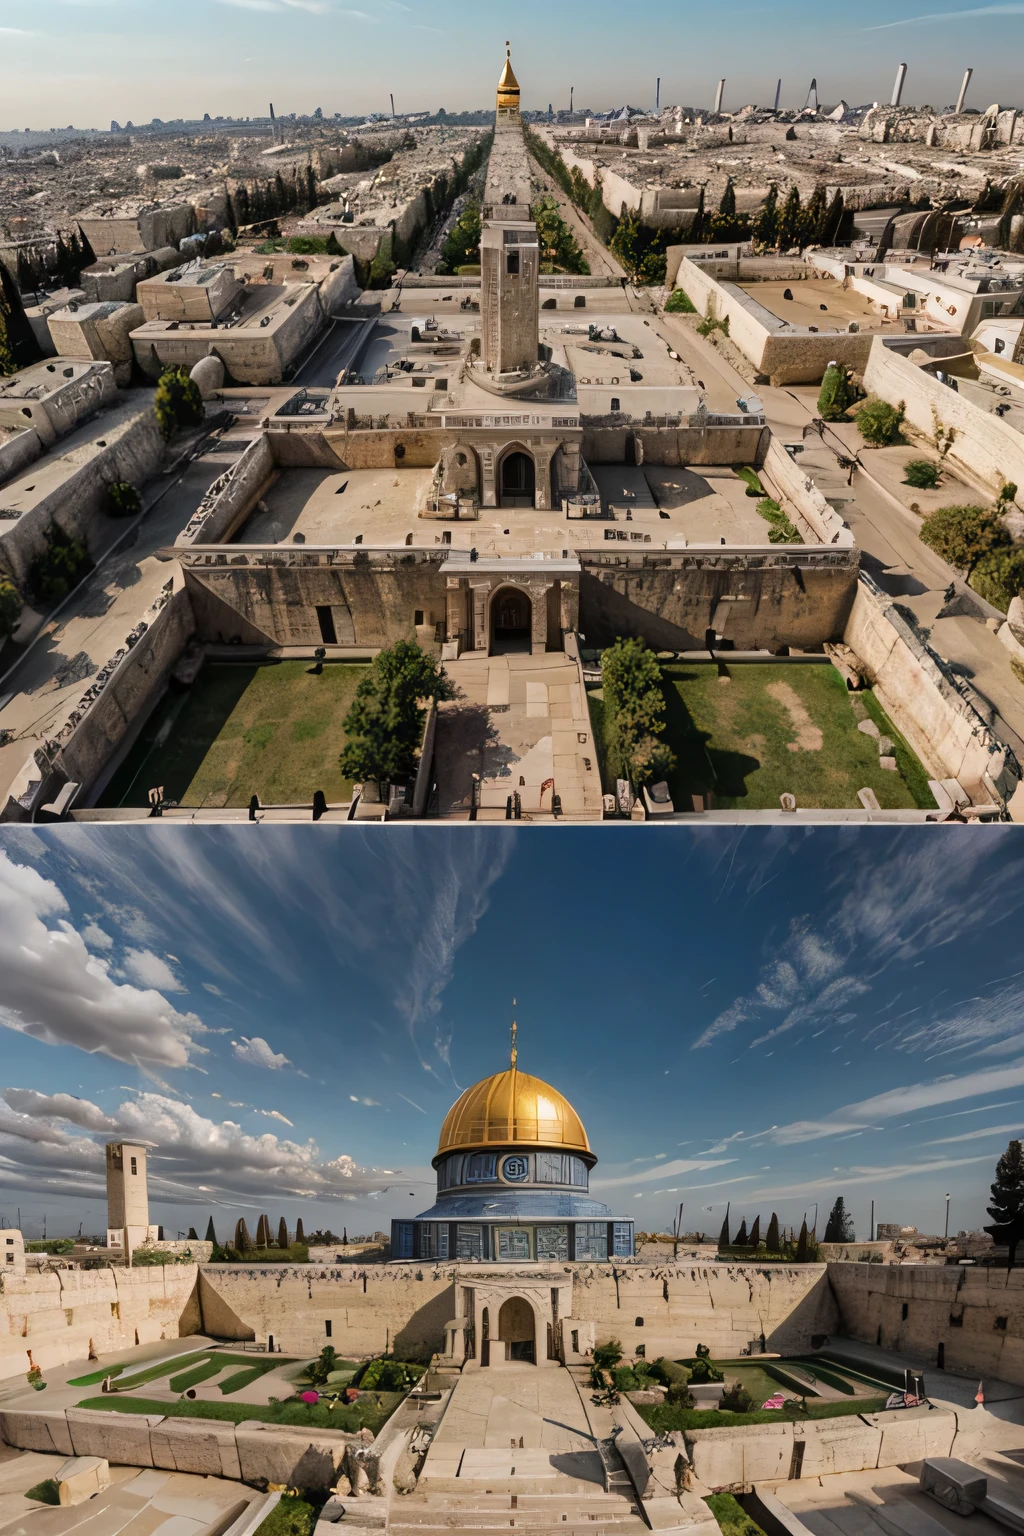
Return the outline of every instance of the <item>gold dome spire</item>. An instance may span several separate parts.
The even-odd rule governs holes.
[[[563,1095],[540,1079],[519,1071],[517,1064],[517,1025],[513,1022],[510,1068],[483,1080],[465,1091],[448,1112],[441,1130],[437,1156],[456,1150],[485,1149],[491,1146],[525,1145],[558,1148],[590,1154],[587,1135],[579,1116]]]
[[[511,65],[510,52],[510,42],[506,42],[506,58],[504,68],[498,84],[497,97],[497,109],[499,113],[518,112],[520,107],[520,87]]]

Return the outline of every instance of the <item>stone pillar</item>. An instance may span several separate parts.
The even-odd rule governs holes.
[[[551,510],[551,461],[558,444],[550,445],[542,443],[534,447],[533,452],[535,471],[535,510]]]
[[[472,610],[472,619],[469,646],[470,650],[489,652],[490,641],[489,624],[489,602],[491,583],[489,578],[470,583]]]
[[[464,638],[466,626],[466,590],[460,578],[448,576],[447,580],[446,593],[446,637],[450,642]],[[467,649],[469,644],[467,639],[466,643]]]
[[[481,500],[483,507],[497,507],[497,493],[495,473],[495,451],[494,446],[490,444],[480,448],[479,453],[481,472]]]
[[[542,654],[547,652],[547,593],[553,583],[547,582],[531,581],[528,585],[529,594],[531,599],[531,654]]]

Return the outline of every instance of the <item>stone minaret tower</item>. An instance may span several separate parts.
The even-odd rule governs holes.
[[[159,1240],[159,1228],[149,1223],[147,1167],[147,1151],[144,1146],[125,1143],[111,1143],[106,1145],[106,1172],[108,1216],[107,1248],[124,1249],[126,1242],[129,1249],[146,1242]]]

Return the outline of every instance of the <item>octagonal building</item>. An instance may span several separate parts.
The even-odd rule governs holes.
[[[411,1220],[393,1220],[391,1253],[394,1260],[455,1260],[461,1262],[608,1262],[633,1256],[633,1220],[614,1216],[609,1208],[589,1195],[589,1176],[597,1161],[578,1113],[562,1094],[540,1079],[518,1070],[514,1051],[511,1067],[479,1082],[465,1091],[445,1116],[433,1165],[438,1176],[435,1205]]]

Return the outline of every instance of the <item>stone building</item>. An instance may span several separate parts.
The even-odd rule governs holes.
[[[147,1149],[140,1144],[110,1143],[106,1147],[106,1174],[108,1211],[107,1248],[125,1251],[145,1243],[159,1241],[160,1227],[149,1223]]]

